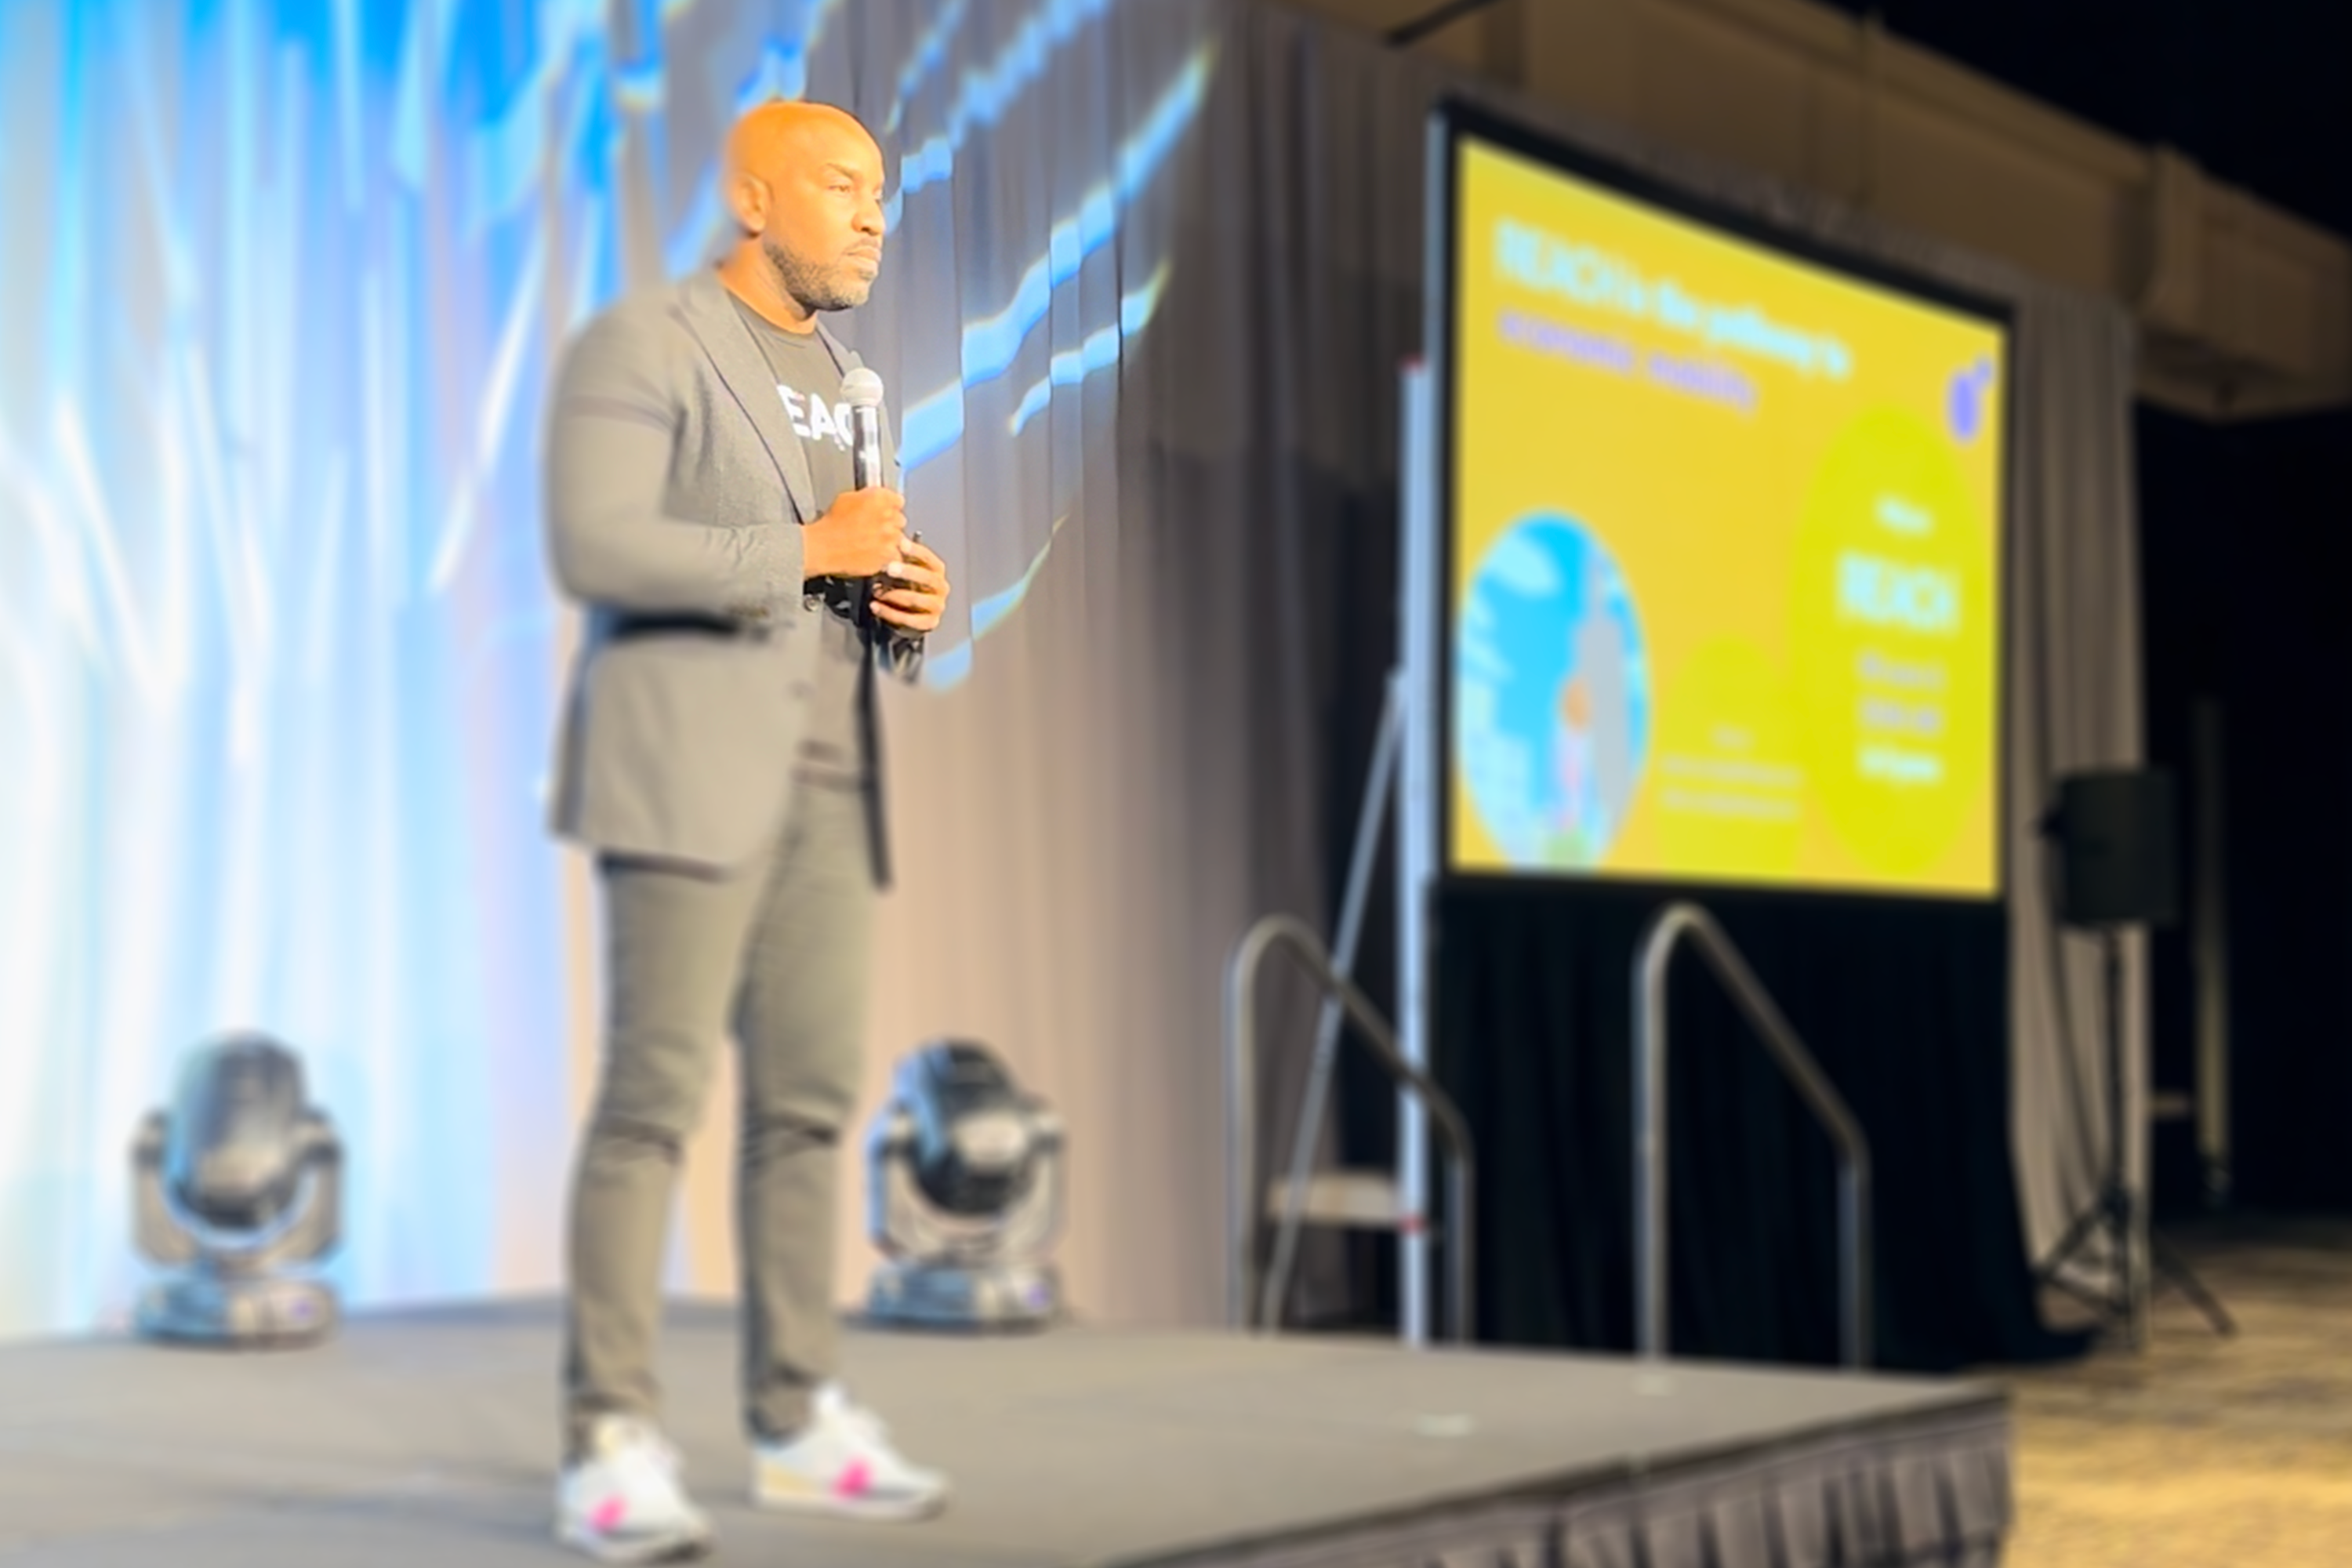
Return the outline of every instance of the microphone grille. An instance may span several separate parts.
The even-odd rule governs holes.
[[[849,372],[842,383],[842,398],[853,407],[878,408],[884,399],[884,384],[878,374],[869,368],[861,366]]]

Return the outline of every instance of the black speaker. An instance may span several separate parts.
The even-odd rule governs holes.
[[[2088,927],[2138,923],[2168,927],[2179,916],[2177,797],[2172,775],[2158,769],[2074,773],[2061,779],[2058,803],[2048,826],[2059,851],[2059,919],[2065,924]]]

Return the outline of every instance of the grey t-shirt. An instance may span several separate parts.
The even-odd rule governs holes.
[[[761,345],[774,375],[789,422],[800,437],[820,511],[854,486],[855,476],[848,406],[840,397],[841,372],[816,333],[792,333],[774,326],[738,299],[733,302]],[[859,665],[864,652],[850,584],[828,579],[810,591],[823,591],[826,602],[805,731],[795,770],[801,782],[829,787],[864,788],[870,761],[865,754],[858,710]]]

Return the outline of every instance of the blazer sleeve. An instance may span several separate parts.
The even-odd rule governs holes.
[[[624,307],[598,319],[568,349],[554,388],[548,443],[548,542],[554,576],[566,593],[588,604],[646,614],[698,614],[761,621],[801,592],[802,544],[797,528],[755,525],[728,528],[667,515],[664,501],[684,412],[672,327],[664,315]]]

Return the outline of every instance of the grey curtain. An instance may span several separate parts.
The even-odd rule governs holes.
[[[1123,510],[1113,525],[1090,513],[1088,551],[1115,552],[1128,569],[1109,638],[1065,644],[1107,679],[1113,647],[1139,660],[1125,694],[1103,699],[1123,763],[1148,752],[1173,765],[1111,786],[1112,758],[1062,757],[1117,790],[1118,840],[1169,850],[1151,885],[1069,918],[1100,938],[1100,914],[1142,902],[1169,913],[1157,954],[1128,958],[1129,985],[1166,988],[1126,1015],[1159,1035],[1139,1056],[1170,1064],[1170,1105],[1183,1105],[1191,1239],[1201,1247],[1219,1176],[1202,1118],[1212,1112],[1217,961],[1255,912],[1285,907],[1324,925],[1361,776],[1368,708],[1393,648],[1396,371],[1420,343],[1423,116],[1440,94],[1455,93],[1774,222],[2008,302],[2015,311],[2018,374],[2011,567],[2009,862],[2014,1067],[2013,1154],[2030,1246],[2038,1257],[2089,1191],[2103,1130],[2092,953],[2051,929],[2036,820],[2059,772],[2139,755],[2130,451],[2131,325],[2122,310],[1883,225],[1826,199],[1660,149],[1360,36],[1275,9],[1227,0],[1201,8],[1220,42],[1215,91],[1191,152],[1192,182],[1175,213],[1174,275],[1163,325],[1122,376]],[[1280,1153],[1310,1037],[1303,997],[1272,1008],[1259,1169]],[[1311,1311],[1339,1290],[1328,1253],[1311,1259],[1299,1307]],[[1145,1243],[1119,1275],[1167,1268]],[[2137,1005],[2127,1024],[2136,1048],[2146,1025]],[[2137,950],[2127,994],[2142,992]],[[1041,616],[1026,637],[1055,634]]]
[[[950,1036],[987,1042],[1069,1126],[1069,1226],[1060,1253],[1074,1308],[1094,1321],[1199,1324],[1223,1319],[1223,1137],[1219,984],[1225,950],[1255,911],[1288,906],[1319,917],[1318,804],[1306,790],[1317,748],[1303,678],[1316,644],[1274,618],[1264,499],[1248,476],[1222,462],[1184,470],[1150,432],[1169,404],[1221,390],[1206,366],[1240,367],[1251,355],[1200,360],[1185,337],[1203,318],[1176,301],[1208,300],[1228,281],[1186,251],[1179,224],[1202,195],[1214,103],[1187,104],[1185,83],[1215,98],[1230,64],[1213,7],[1188,0],[972,6],[964,47],[978,61],[1012,50],[1027,16],[1068,17],[1072,41],[1053,51],[1034,94],[956,165],[943,225],[921,240],[910,202],[898,272],[867,332],[894,386],[971,380],[975,334],[1035,261],[1093,229],[1089,196],[1119,189],[1117,231],[1054,298],[1014,375],[968,388],[957,448],[909,479],[909,513],[944,543],[973,633],[949,682],[885,698],[897,886],[881,916],[866,1100],[879,1102],[893,1059],[920,1041]],[[845,1284],[855,1290],[871,1257],[859,1215],[842,1228]],[[1014,429],[1022,386],[1055,381],[1052,414]],[[856,71],[861,93],[887,72]]]

